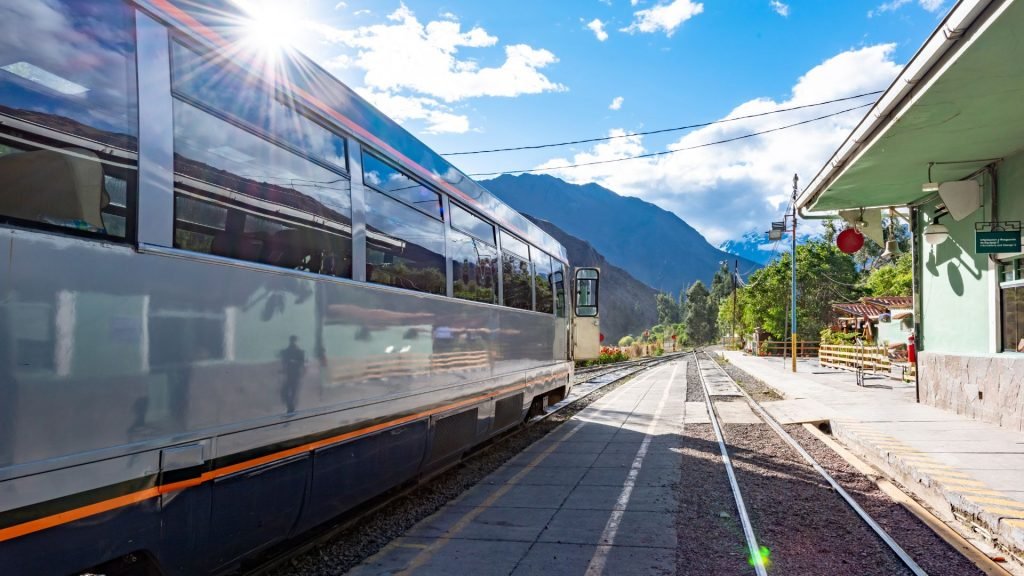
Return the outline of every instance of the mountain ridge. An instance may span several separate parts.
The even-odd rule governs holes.
[[[517,211],[551,223],[566,233],[589,243],[612,264],[625,270],[638,280],[655,289],[677,295],[698,279],[709,285],[722,260],[734,260],[736,256],[713,246],[695,229],[675,214],[640,198],[620,195],[595,183],[580,185],[569,183],[549,175],[522,174],[517,176],[505,175],[481,182],[485,187]],[[740,257],[742,268],[759,267],[758,263]]]

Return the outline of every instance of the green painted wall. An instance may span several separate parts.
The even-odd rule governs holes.
[[[932,352],[956,354],[982,354],[990,352],[992,307],[994,302],[992,271],[990,271],[988,255],[974,255],[974,222],[992,220],[991,190],[987,182],[982,207],[959,223],[947,215],[940,220],[950,230],[950,238],[938,246],[929,246],[922,241],[921,294],[924,349]],[[1024,220],[1024,153],[1019,153],[1004,160],[998,167],[998,220]],[[929,222],[938,202],[934,202],[921,207],[920,230]]]
[[[921,313],[924,349],[928,351],[961,354],[989,353],[991,295],[987,255],[974,255],[974,225],[976,221],[987,220],[987,205],[960,222],[956,222],[948,215],[939,221],[949,229],[950,238],[935,247],[921,242]],[[922,207],[921,230],[935,212],[936,202]]]

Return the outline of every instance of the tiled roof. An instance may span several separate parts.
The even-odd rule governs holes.
[[[846,315],[858,318],[862,318],[866,316],[871,319],[876,319],[880,313],[884,312],[884,309],[875,305],[862,303],[832,303],[832,309]]]
[[[863,299],[864,303],[876,304],[889,309],[896,308],[908,309],[913,307],[913,301],[912,297],[906,296],[887,296],[883,297],[868,297]]]

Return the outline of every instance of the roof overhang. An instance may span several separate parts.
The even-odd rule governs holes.
[[[929,167],[933,162],[931,182],[964,179],[995,159],[1006,157],[1024,146],[1024,44],[1019,38],[1024,26],[1024,1],[1004,0],[960,0],[857,127],[798,198],[798,208],[818,212],[846,209],[910,205],[930,195],[921,189],[929,179]]]

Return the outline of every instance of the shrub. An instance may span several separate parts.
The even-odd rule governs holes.
[[[618,343],[618,346],[623,348],[630,347],[634,342],[634,337],[628,335],[621,338]]]

